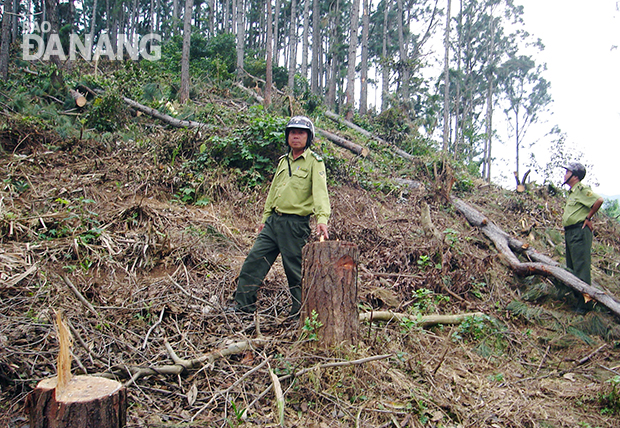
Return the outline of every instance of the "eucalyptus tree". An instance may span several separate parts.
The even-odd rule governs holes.
[[[266,6],[267,24],[266,28],[267,32],[266,41],[266,81],[264,91],[264,102],[265,106],[269,106],[271,103],[271,95],[273,79],[272,56],[274,40],[272,25],[273,27],[272,0],[266,0]]]
[[[192,10],[194,2],[193,0],[185,0],[184,14],[183,21],[184,19],[182,52],[181,67],[181,83],[178,96],[180,104],[185,104],[189,98],[190,75],[189,68],[190,47],[191,33],[191,28]]]
[[[362,116],[367,113],[368,76],[368,48],[369,26],[369,0],[362,0],[362,24],[361,47],[360,76],[360,92],[359,111]]]
[[[349,33],[349,45],[348,50],[347,73],[346,99],[345,106],[345,112],[347,120],[351,120],[353,116],[355,101],[355,78],[356,56],[358,45],[359,9],[359,0],[351,0],[351,7]]]
[[[10,14],[6,12],[13,9],[13,0],[6,0],[4,4],[4,10],[2,16],[1,36],[0,47],[0,76],[5,82],[8,78],[9,58],[9,48],[11,37],[11,23]]]
[[[519,49],[519,43],[521,39],[522,9],[510,0],[462,0],[459,13],[455,19],[457,32],[455,51],[459,54],[456,60],[456,69],[451,75],[455,87],[453,111],[455,119],[455,143],[453,147],[453,154],[456,158],[472,162],[476,156],[481,154],[482,176],[489,181],[491,177],[492,151],[492,144],[495,133],[493,123],[493,114],[498,102],[500,81],[499,69],[502,63]],[[507,28],[512,29],[510,33],[505,32]]]
[[[540,114],[545,111],[552,100],[549,91],[549,83],[542,75],[545,67],[537,64],[530,56],[520,55],[513,55],[502,64],[500,71],[501,77],[501,86],[507,105],[504,112],[511,127],[515,143],[515,168],[516,176],[519,177],[520,153],[525,135],[530,125],[538,121]]]
[[[342,46],[342,35],[340,26],[341,20],[341,4],[340,0],[334,0],[329,3],[328,23],[329,35],[326,41],[328,49],[325,59],[326,66],[321,74],[321,68],[316,69],[317,75],[323,74],[321,81],[327,82],[326,95],[325,103],[330,108],[335,108],[336,104],[337,88],[339,81],[339,73],[338,66],[342,63],[339,59],[339,50]],[[317,85],[317,96],[320,92],[320,85]],[[316,46],[323,46],[322,42]],[[320,39],[323,40],[323,35],[320,35]]]
[[[443,146],[442,150],[445,157],[447,153],[450,134],[450,67],[449,61],[450,43],[451,9],[451,0],[447,0],[446,15],[446,21],[444,37],[444,48],[445,52],[444,57],[444,101]]]
[[[236,40],[237,62],[236,79],[240,82],[243,76],[244,61],[245,39],[244,16],[243,12],[244,10],[244,0],[236,0],[236,7],[233,13],[235,14],[236,22]]]
[[[319,56],[321,40],[321,27],[320,12],[321,0],[312,0],[312,51],[311,74],[310,86],[312,94],[319,95],[319,64],[320,56]]]
[[[294,78],[296,70],[297,60],[297,46],[298,42],[297,37],[297,0],[291,0],[290,16],[289,37],[289,49],[288,78],[288,82],[287,84],[292,93],[294,86]]]
[[[302,0],[304,4],[303,15],[303,31],[302,42],[301,65],[301,76],[305,79],[307,79],[308,73],[308,57],[310,34],[310,4],[312,0]]]

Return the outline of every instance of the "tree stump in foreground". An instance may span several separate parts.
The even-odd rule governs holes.
[[[312,317],[313,309],[318,315],[318,320],[323,325],[316,331],[319,342],[322,346],[338,345],[342,343],[354,343],[358,340],[359,328],[359,319],[357,307],[357,268],[359,256],[358,246],[350,242],[334,241],[308,243],[302,250],[303,261],[302,276],[302,307],[300,317],[300,328],[304,326],[305,320]]]
[[[117,428],[124,427],[126,423],[127,409],[126,389],[122,384],[116,381],[104,378],[91,376],[74,376],[59,394],[56,389],[58,378],[56,377],[45,379],[39,382],[36,388],[26,398],[26,410],[29,415],[30,428],[76,428],[80,427],[99,428]]]

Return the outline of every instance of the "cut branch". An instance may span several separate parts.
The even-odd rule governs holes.
[[[376,312],[372,312],[360,313],[359,316],[360,321],[366,321],[370,322],[375,321],[389,321],[394,320],[398,321],[407,320],[416,321],[418,326],[423,327],[427,327],[440,324],[445,325],[461,324],[467,317],[480,317],[485,315],[480,312],[467,313],[454,315],[433,315],[423,316],[418,319],[411,315],[410,314],[398,313],[390,311],[378,311]]]

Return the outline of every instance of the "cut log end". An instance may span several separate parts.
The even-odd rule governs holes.
[[[79,92],[75,90],[70,90],[70,94],[73,99],[74,99],[76,106],[81,108],[85,106],[87,102],[87,99]]]
[[[105,378],[90,376],[74,376],[62,390],[57,390],[58,378],[54,377],[42,380],[26,399],[26,411],[29,415],[31,427],[47,428],[48,427],[69,428],[81,426],[87,426],[95,428],[115,428],[125,426],[126,422],[127,409],[126,388],[119,382]],[[96,421],[92,419],[92,415],[97,415]]]

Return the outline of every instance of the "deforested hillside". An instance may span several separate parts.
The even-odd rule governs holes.
[[[290,97],[275,98],[272,110],[265,110],[233,88],[208,87],[194,97],[202,101],[184,116],[175,105],[151,104],[171,117],[193,117],[201,127],[176,127],[133,108],[103,83],[89,82],[88,106],[81,123],[44,103],[6,110],[0,117],[1,164],[4,175],[0,198],[0,425],[26,427],[25,398],[40,380],[55,375],[59,345],[53,319],[60,310],[73,334],[72,371],[119,379],[128,389],[128,426],[169,427],[198,426],[382,427],[615,427],[620,406],[619,318],[601,303],[585,314],[575,313],[572,289],[551,276],[516,274],[490,239],[464,217],[450,200],[457,197],[527,247],[563,264],[564,251],[561,217],[565,197],[559,187],[531,185],[526,192],[516,193],[479,180],[457,163],[447,161],[425,141],[402,147],[412,158],[404,158],[388,146],[328,119],[320,109],[310,112]],[[331,204],[330,239],[352,242],[360,248],[357,290],[360,314],[390,311],[403,316],[362,323],[359,343],[323,349],[312,340],[321,328],[308,319],[297,322],[284,319],[291,301],[283,269],[278,261],[261,288],[257,321],[225,312],[242,262],[253,242],[275,161],[285,152],[282,132],[287,116],[302,112],[311,116],[319,128],[367,149],[362,157],[322,136],[313,145],[326,161]],[[593,279],[608,295],[620,297],[620,246],[618,222],[602,214],[595,219]],[[474,314],[454,322],[425,323],[426,316]],[[279,414],[270,370],[282,386],[283,416]],[[238,343],[251,344],[247,350],[234,348]],[[527,263],[527,252],[517,256]]]

